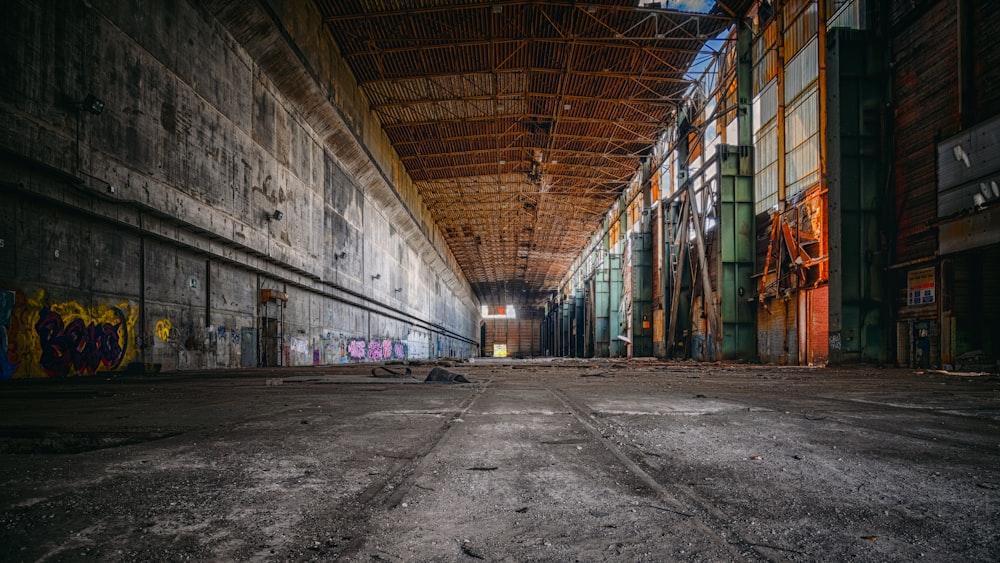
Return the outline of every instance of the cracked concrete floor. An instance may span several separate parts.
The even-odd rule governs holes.
[[[430,365],[414,366],[412,378],[373,378],[367,365],[171,375],[140,378],[89,378],[0,384],[0,561],[227,561],[232,560],[479,561],[1000,561],[1000,379],[865,368],[839,369],[595,360],[477,361],[449,368],[473,380],[468,384],[422,384]]]

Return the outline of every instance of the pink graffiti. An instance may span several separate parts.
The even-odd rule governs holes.
[[[358,339],[360,340],[352,340],[347,343],[347,354],[351,359],[359,361],[365,359],[366,353],[366,341]]]
[[[406,353],[405,345],[401,342],[395,342],[393,352],[393,357],[397,359],[405,359]]]
[[[393,353],[392,344],[392,340],[384,339],[381,344],[382,346],[382,354],[384,359],[388,359],[392,358],[392,351]]]
[[[374,361],[379,361],[384,359],[382,346],[376,341],[373,341],[369,347],[369,360]]]

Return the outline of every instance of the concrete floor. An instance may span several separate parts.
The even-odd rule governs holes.
[[[682,364],[647,361],[478,361],[449,368],[473,380],[468,384],[421,384],[431,365],[413,367],[414,378],[373,378],[365,366],[25,382],[5,382],[0,388],[0,561],[295,560],[434,561],[1000,561],[1000,379],[860,368],[847,370]]]

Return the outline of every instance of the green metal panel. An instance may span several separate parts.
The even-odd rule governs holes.
[[[622,298],[623,286],[621,255],[617,254],[609,254],[609,261],[609,337],[609,357],[623,357],[625,353],[624,343],[617,338],[621,333],[621,322],[618,311],[618,305]]]
[[[634,357],[648,357],[653,355],[652,302],[652,233],[645,231],[632,234],[632,352]]]
[[[574,315],[574,327],[573,325],[574,338],[572,344],[572,351],[571,355],[574,357],[585,357],[584,345],[585,341],[585,297],[583,289],[577,289],[573,297]]]
[[[754,293],[753,279],[755,251],[754,209],[751,147],[727,146],[720,146],[718,155],[720,196],[719,219],[720,295],[722,328],[722,359],[753,359],[756,354],[756,330],[754,310],[749,299]]]
[[[678,230],[687,228],[686,224],[682,224],[681,202],[675,198],[670,203],[665,217],[666,233],[664,244],[665,274],[668,299],[665,310],[668,338],[672,335],[669,324],[673,318],[672,342],[668,343],[668,356],[679,359],[687,357],[691,327],[691,273],[689,265],[689,256],[683,254],[679,245],[675,245]],[[678,294],[675,313],[670,310],[675,290]],[[686,239],[682,239],[681,244],[687,244]]]
[[[610,352],[609,348],[610,334],[610,273],[607,262],[596,271],[594,287],[595,291],[595,357],[608,357]]]
[[[853,361],[885,361],[889,358],[886,343],[889,339],[884,283],[883,226],[880,219],[881,192],[885,173],[881,157],[881,112],[884,88],[879,70],[880,58],[868,56],[872,47],[863,31],[836,29],[829,35],[827,63],[829,242],[830,287],[829,292],[829,308],[830,362],[834,364]]]
[[[563,297],[559,308],[561,313],[560,317],[559,338],[559,355],[564,356],[569,356],[570,352],[569,346],[572,339],[572,326],[573,300]]]

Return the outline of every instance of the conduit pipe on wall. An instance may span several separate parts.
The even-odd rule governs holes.
[[[224,237],[216,236],[214,240],[228,247],[258,258],[277,267],[279,271],[269,271],[235,259],[213,254],[214,258],[254,273],[267,275],[295,287],[350,305],[367,312],[376,314],[476,346],[478,342],[452,331],[441,325],[428,321],[395,307],[376,301],[370,297],[324,280],[316,275],[282,263],[278,260]],[[90,215],[97,218],[132,230],[138,233],[143,251],[145,237],[150,236],[204,255],[206,250],[178,240],[148,230],[142,217],[155,217],[195,234],[200,230],[196,225],[169,215],[142,202],[110,196],[88,186],[84,180],[39,162],[16,155],[21,159],[64,179],[70,187],[107,203],[131,207],[137,212],[136,224],[113,218],[99,212],[74,206],[70,203],[16,184],[4,184],[28,196]],[[319,287],[311,287],[284,274],[280,270],[294,273],[323,286],[359,300],[358,302]],[[140,293],[140,312],[144,323],[144,288]],[[142,342],[140,349],[145,349],[146,342]],[[140,276],[144,276],[144,266]],[[377,304],[380,308],[367,303]]]

